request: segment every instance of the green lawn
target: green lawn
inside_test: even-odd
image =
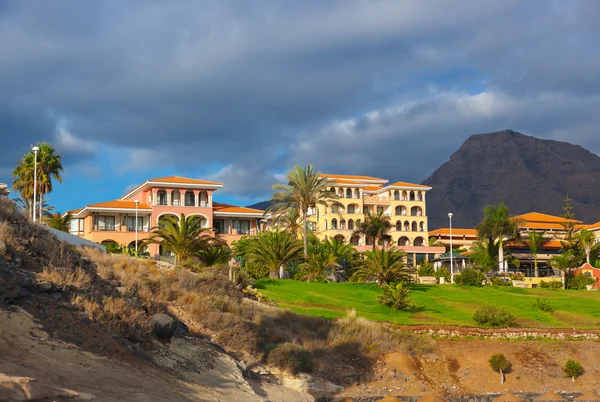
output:
[[[454,285],[409,285],[412,298],[417,308],[411,312],[393,310],[377,302],[377,295],[381,292],[376,284],[342,283],[308,283],[290,280],[263,279],[257,282],[257,287],[264,294],[275,301],[278,306],[303,314],[317,316],[331,319],[344,316],[348,310],[355,309],[359,316],[378,321],[385,321],[403,324],[459,325],[476,326],[471,316],[480,305],[491,305],[504,306],[512,312],[520,326],[544,328],[558,327],[567,328],[596,328],[600,326],[600,292],[539,289],[526,289],[510,287],[461,287]],[[534,307],[537,298],[545,298],[555,310],[551,312],[544,312]]]

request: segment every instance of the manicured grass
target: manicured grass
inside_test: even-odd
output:
[[[331,319],[344,316],[350,309],[355,309],[360,316],[373,320],[412,325],[424,324],[437,325],[458,325],[477,326],[472,318],[474,311],[481,305],[493,305],[506,307],[516,318],[521,327],[551,328],[598,328],[600,324],[600,292],[541,289],[526,289],[510,287],[460,287],[456,285],[409,285],[411,296],[416,305],[416,309],[412,311],[395,311],[377,302],[377,296],[381,291],[376,284],[342,283],[308,283],[290,280],[263,279],[257,282],[257,287],[280,307],[287,308],[298,313]],[[535,308],[536,298],[546,299],[555,310],[551,312],[545,312]]]

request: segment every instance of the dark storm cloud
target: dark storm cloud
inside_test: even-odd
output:
[[[293,163],[314,163],[323,170],[350,173],[362,172],[396,179],[423,180],[471,133],[511,128],[537,135],[568,140],[570,135],[583,145],[592,146],[597,122],[600,56],[595,39],[600,36],[597,23],[599,7],[597,1],[505,1],[501,2],[389,1],[230,1],[195,2],[129,1],[80,2],[74,1],[11,1],[0,3],[0,126],[5,146],[0,151],[0,172],[8,168],[35,140],[53,140],[71,164],[98,154],[99,147],[114,155],[109,168],[122,173],[152,169],[154,157],[170,167],[187,170],[215,167],[204,174],[231,183],[226,190],[256,197]]]

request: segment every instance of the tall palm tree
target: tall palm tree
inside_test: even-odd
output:
[[[35,154],[31,151],[24,155],[13,172],[13,187],[21,193],[24,198],[32,198],[34,178],[34,166],[37,166],[37,191],[39,195],[39,219],[42,220],[43,214],[43,207],[42,202],[44,194],[50,193],[53,189],[53,180],[57,180],[59,183],[63,181],[61,174],[63,171],[61,156],[55,153],[55,149],[49,143],[43,142],[36,145],[40,148],[39,149],[36,162]],[[34,200],[33,204],[37,205],[38,201]]]
[[[581,229],[579,233],[576,235],[576,239],[579,244],[583,249],[585,253],[586,257],[586,263],[590,264],[590,252],[596,241],[595,235],[591,232],[586,229]]]
[[[355,280],[367,282],[375,280],[380,287],[389,282],[401,282],[409,277],[409,270],[405,262],[406,257],[406,253],[392,248],[388,249],[383,248],[363,253],[365,258],[361,265],[352,277]]]
[[[485,240],[473,242],[471,249],[471,253],[469,257],[475,266],[484,270],[487,271],[495,269],[498,265],[498,249],[496,243],[493,241]]]
[[[251,239],[246,246],[246,262],[253,264],[258,264],[268,268],[271,274],[280,271],[280,277],[282,277],[283,271],[283,267],[289,263],[297,260],[301,257],[301,253],[303,246],[299,240],[285,231],[274,231],[272,232],[264,232]]]
[[[522,242],[526,244],[530,251],[533,256],[534,262],[534,276],[539,278],[538,260],[537,256],[540,250],[546,244],[551,240],[545,236],[545,231],[532,231],[528,233],[528,237],[523,238]]]
[[[70,223],[72,216],[70,212],[64,214],[58,213],[50,214],[45,217],[45,224],[50,227],[63,232],[69,232],[70,227]]]
[[[297,237],[302,227],[302,216],[298,208],[293,207],[286,210],[276,218],[275,223],[280,225],[285,228],[285,230]]]
[[[310,283],[313,280],[323,280],[326,276],[328,270],[341,268],[341,265],[336,261],[336,257],[327,247],[321,247],[320,250],[309,253],[304,262],[300,264],[300,280],[305,280]]]
[[[379,240],[389,241],[390,237],[387,233],[391,230],[392,226],[390,221],[390,217],[384,215],[382,210],[375,214],[373,214],[369,211],[366,216],[364,221],[358,224],[357,228],[353,233],[353,235],[364,235],[367,239],[371,239],[373,243],[372,250],[375,250],[378,239]]]
[[[165,251],[169,251],[173,253],[175,257],[175,265],[181,261],[185,261],[196,255],[201,251],[213,246],[222,244],[221,240],[212,237],[208,235],[212,230],[211,228],[203,228],[201,218],[194,215],[186,217],[182,212],[178,220],[175,216],[165,216],[161,218],[159,224],[151,229],[152,231],[147,240],[142,244],[159,244]]]
[[[306,257],[308,253],[308,214],[309,208],[316,208],[317,204],[327,206],[328,204],[339,205],[337,201],[338,196],[327,188],[328,183],[326,179],[322,178],[320,172],[316,171],[312,164],[304,168],[296,164],[293,169],[288,172],[287,177],[288,184],[276,184],[272,187],[275,191],[270,201],[272,204],[267,210],[275,215],[280,214],[291,208],[297,208],[302,214],[304,256]]]
[[[496,207],[489,205],[484,207],[483,210],[484,217],[480,224],[476,227],[479,239],[488,241],[497,241],[498,249],[498,265],[499,270],[504,271],[506,266],[506,262],[504,256],[503,245],[504,239],[514,239],[518,237],[520,222],[511,216],[507,207],[503,203]]]
[[[23,197],[16,198],[15,202],[20,209],[26,216],[31,217],[33,216],[35,206],[34,206],[32,198],[21,196]],[[54,213],[54,207],[48,204],[48,199],[44,198],[42,202],[42,216],[46,217]]]

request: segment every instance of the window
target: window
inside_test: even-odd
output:
[[[355,214],[356,212],[355,213],[356,209],[356,206],[353,204],[352,204],[348,206],[348,213],[351,214]]]
[[[246,220],[238,220],[237,222],[236,220],[236,225],[237,233],[240,234],[248,234],[250,229],[250,221]]]
[[[135,216],[131,216],[133,217],[127,217],[126,220],[127,230],[130,231],[135,231],[136,229],[135,220]],[[143,230],[143,217],[138,217],[138,221],[137,228],[138,232]]]
[[[346,198],[352,198],[352,189],[348,188],[346,191]]]
[[[189,191],[185,193],[185,206],[195,206],[195,196],[193,192]]]
[[[217,233],[222,234],[224,233],[224,229],[225,225],[224,224],[224,220],[215,220],[213,223],[215,229]]]
[[[97,219],[97,230],[102,231],[114,231],[115,229],[115,217],[113,216],[98,216]]]
[[[165,191],[162,190],[157,192],[157,201],[158,205],[167,205],[167,196],[166,191]]]
[[[84,220],[82,219],[71,219],[69,222],[69,232],[73,234],[77,234],[81,232],[83,232],[83,224]]]

